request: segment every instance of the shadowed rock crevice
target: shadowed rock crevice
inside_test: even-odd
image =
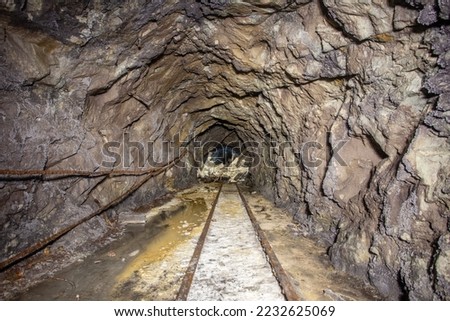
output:
[[[115,204],[50,245],[51,250],[61,249],[75,257],[93,250],[92,243],[104,240],[115,227],[118,214],[152,201],[172,191],[195,184],[212,142],[241,144],[245,155],[251,160],[246,182],[278,205],[289,210],[302,232],[329,247],[329,256],[335,267],[357,276],[375,286],[388,299],[443,300],[450,299],[449,242],[449,134],[449,6],[444,0],[430,6],[422,1],[321,1],[126,1],[77,1],[73,2],[37,1],[3,1],[0,5],[0,97],[0,170],[147,170],[182,156],[180,162],[143,182],[142,176],[130,175],[122,176],[15,179],[2,171],[0,186],[1,262],[8,259],[58,231],[111,204]]]

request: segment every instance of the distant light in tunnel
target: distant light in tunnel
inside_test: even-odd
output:
[[[232,162],[235,158],[241,154],[240,148],[236,147],[224,146],[221,144],[217,146],[216,146],[212,152],[211,154],[211,158],[212,160],[216,165],[221,163],[225,165],[227,165]]]

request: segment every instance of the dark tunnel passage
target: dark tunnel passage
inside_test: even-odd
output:
[[[181,244],[151,210],[158,208],[174,230],[183,225],[183,241],[198,232],[220,182],[238,183],[258,218],[277,217],[263,222],[282,236],[294,235],[283,248],[300,248],[302,243],[323,247],[323,262],[373,288],[382,299],[450,300],[449,101],[449,4],[442,0],[431,6],[414,0],[353,2],[349,0],[261,1],[126,1],[35,1],[0,1],[0,217],[0,285],[6,289],[0,298],[10,299],[39,280],[106,247],[120,235],[128,235],[123,223],[137,221],[167,232],[166,241]],[[177,221],[168,212],[183,218]]]
[[[230,146],[224,146],[220,144],[221,145],[216,145],[211,153],[211,158],[216,165],[219,164],[223,164],[226,166],[230,164],[235,158],[241,154],[240,149],[241,148],[236,147],[234,148]]]

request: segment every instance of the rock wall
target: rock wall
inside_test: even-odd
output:
[[[219,140],[232,130],[255,161],[250,174],[253,184],[277,204],[290,210],[304,231],[330,246],[329,255],[334,265],[360,277],[376,286],[385,297],[392,299],[450,299],[450,250],[449,83],[449,5],[447,1],[400,0],[344,1],[327,0],[227,1],[80,1],[76,2],[3,0],[0,4],[0,72],[1,138],[0,169],[31,169],[100,171],[106,169],[144,169],[165,163],[186,147],[191,151],[209,140]],[[127,175],[113,177],[49,179],[2,179],[0,183],[1,260],[5,259],[70,223],[111,204],[141,183],[142,176]],[[106,213],[151,200],[169,189],[194,182],[199,159],[194,152],[184,157],[180,165],[149,180],[126,201]],[[108,228],[100,223],[94,228],[83,225],[88,235],[84,242],[100,237]]]

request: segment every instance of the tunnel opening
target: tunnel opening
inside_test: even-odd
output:
[[[246,160],[245,150],[245,146],[236,129],[233,125],[227,122],[218,122],[209,128],[197,138],[200,142],[202,159],[197,172],[197,178],[202,182],[218,182],[233,183],[237,182],[246,183],[249,171],[249,164]]]
[[[234,147],[227,145],[226,146],[220,145],[216,145],[210,153],[208,157],[210,161],[211,161],[216,165],[222,164],[225,166],[229,166],[232,162],[237,157],[241,154],[240,149],[239,147]]]

